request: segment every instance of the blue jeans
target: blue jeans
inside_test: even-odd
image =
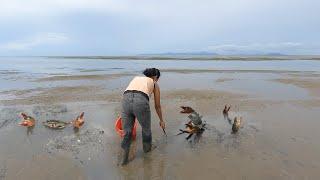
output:
[[[121,146],[125,151],[125,152],[129,152],[130,145],[132,140],[132,131],[134,124],[135,119],[136,117],[138,121],[142,128],[142,132],[143,148],[144,152],[149,152],[151,149],[152,140],[151,125],[151,115],[150,111],[149,100],[146,96],[146,95],[141,92],[128,92],[123,95],[122,104],[122,111],[121,115],[122,119],[122,124],[125,135],[122,141]]]

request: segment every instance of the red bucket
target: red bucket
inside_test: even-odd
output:
[[[124,137],[125,133],[123,129],[122,128],[122,121],[121,117],[118,117],[115,123],[115,129],[118,135],[122,138]],[[135,140],[136,138],[137,121],[136,119],[135,119],[134,125],[132,131],[132,139]]]

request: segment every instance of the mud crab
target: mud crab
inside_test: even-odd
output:
[[[48,120],[44,122],[43,121],[43,125],[48,128],[55,129],[64,129],[67,125],[71,123],[72,122],[66,122],[58,120]]]
[[[21,122],[18,124],[24,126],[29,127],[33,127],[35,124],[35,119],[33,117],[26,115],[28,114],[22,113],[21,114],[22,118],[23,118],[22,122]]]
[[[234,120],[234,122],[232,126],[232,131],[233,133],[237,133],[241,127],[242,121],[242,117],[235,117]]]
[[[74,128],[79,129],[84,123],[84,112],[83,112],[78,116],[77,116],[75,120],[71,122]]]
[[[79,129],[84,123],[84,112],[82,112],[76,119],[70,122],[66,122],[59,120],[49,120],[45,121],[42,123],[45,127],[53,129],[64,129],[67,125],[72,124],[74,128]],[[25,126],[30,127],[34,126],[35,122],[35,118],[32,117],[25,114],[26,113],[21,113],[23,120],[20,124],[21,125]]]
[[[187,129],[183,129],[185,130],[180,129],[180,133],[176,134],[178,135],[186,133],[189,134],[186,138],[188,140],[194,135],[198,135],[202,134],[206,127],[205,128],[206,124],[203,120],[202,122],[202,116],[198,115],[200,114],[198,113],[190,107],[186,106],[181,106],[182,110],[180,113],[187,114],[189,114],[188,118],[191,119],[185,124],[186,128]]]
[[[231,106],[228,106],[226,104],[223,110],[223,112],[224,118],[228,120],[228,121],[232,126],[232,133],[234,133],[234,134],[238,132],[242,125],[242,117],[238,117],[236,116],[233,120],[233,124],[232,122],[232,118],[229,117],[229,112],[231,108]]]

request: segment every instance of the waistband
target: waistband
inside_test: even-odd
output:
[[[141,91],[135,90],[127,90],[123,93],[125,94],[130,93],[135,93],[143,95],[149,102],[149,96],[145,93]]]

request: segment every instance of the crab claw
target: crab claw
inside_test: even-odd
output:
[[[82,112],[79,116],[78,118],[81,119],[85,118],[84,117],[84,112]]]
[[[76,128],[80,128],[84,123],[84,112],[83,112],[78,116],[77,117],[72,123],[75,129]]]
[[[229,110],[230,110],[231,106],[228,107],[226,104],[223,110],[223,114],[228,114]]]
[[[19,123],[19,125],[24,126],[28,126],[27,122],[25,121],[23,121]]]
[[[191,107],[187,106],[180,106],[183,110],[179,112],[182,113],[189,114],[194,112],[194,111]]]
[[[28,116],[24,113],[19,114],[23,117],[22,118],[26,120],[27,118],[28,120]]]

